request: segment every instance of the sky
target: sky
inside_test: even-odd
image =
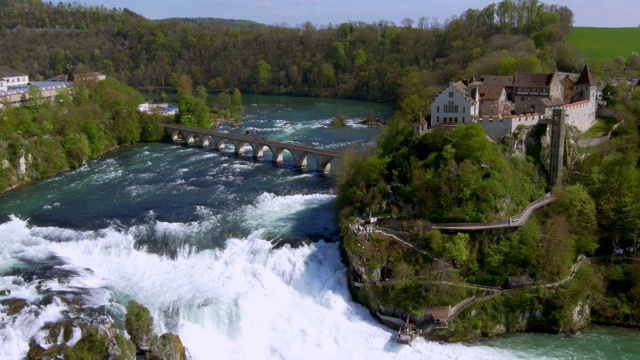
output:
[[[442,23],[453,15],[458,16],[468,8],[481,9],[492,3],[499,3],[501,0],[371,0],[152,0],[80,0],[76,3],[87,5],[102,5],[108,8],[127,8],[150,19],[160,19],[172,17],[209,17],[229,19],[242,19],[251,20],[269,25],[281,25],[296,26],[308,21],[316,25],[338,24],[349,21],[362,21],[369,23],[381,20],[388,20],[400,25],[403,19],[409,18],[415,21],[424,16]],[[557,1],[540,1],[546,4],[554,4],[568,6],[574,12],[574,26],[609,27],[633,27],[640,26],[640,1],[634,0],[561,0]]]

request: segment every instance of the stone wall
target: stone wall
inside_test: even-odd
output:
[[[595,122],[595,110],[592,103],[588,100],[585,100],[563,106],[566,111],[566,126],[573,126],[583,132],[589,129]]]
[[[536,125],[539,121],[541,117],[540,114],[534,113],[535,114],[530,114],[506,116],[502,118],[496,117],[485,117],[477,118],[477,123],[483,127],[487,136],[493,140],[498,141],[505,135],[513,133],[519,125],[529,126]]]

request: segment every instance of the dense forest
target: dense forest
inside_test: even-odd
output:
[[[571,29],[573,14],[568,7],[542,4],[536,0],[505,0],[480,10],[470,9],[441,23],[426,16],[414,20],[407,18],[400,25],[384,20],[375,23],[353,22],[318,26],[308,22],[294,26],[258,26],[245,22],[225,22],[202,19],[171,19],[151,21],[126,9],[112,9],[77,4],[42,2],[38,0],[1,0],[0,5],[0,47],[12,50],[0,53],[0,63],[28,74],[33,79],[46,79],[57,74],[79,72],[83,69],[102,72],[138,89],[176,88],[180,75],[190,76],[194,86],[205,86],[210,92],[238,88],[243,92],[340,97],[395,101],[413,95],[424,97],[441,85],[459,77],[485,74],[512,74],[515,70],[534,71],[560,69],[577,70],[582,59],[563,43]],[[427,111],[424,99],[420,105]]]
[[[0,64],[28,74],[32,80],[45,80],[55,75],[99,71],[105,73],[110,81],[96,85],[81,84],[52,104],[32,103],[25,107],[1,111],[0,153],[3,164],[0,174],[0,189],[6,189],[25,181],[43,178],[62,170],[78,166],[118,145],[158,138],[147,128],[146,115],[136,114],[133,105],[143,99],[132,89],[124,90],[126,84],[138,90],[155,90],[164,101],[168,92],[177,91],[181,114],[175,121],[209,128],[212,118],[237,118],[242,116],[241,92],[339,97],[393,101],[398,105],[396,116],[411,122],[419,113],[429,114],[429,100],[442,84],[462,76],[487,73],[510,74],[516,71],[541,71],[560,67],[577,68],[580,64],[567,54],[571,53],[564,41],[570,31],[573,18],[571,10],[562,6],[546,5],[534,0],[520,1],[506,0],[479,10],[470,9],[441,23],[423,16],[415,20],[407,18],[399,25],[384,20],[374,23],[352,22],[318,27],[310,22],[293,26],[267,26],[247,21],[229,21],[197,18],[151,21],[126,9],[108,9],[102,6],[87,6],[76,3],[54,3],[35,0],[0,0],[0,47],[11,50],[0,52]],[[207,111],[206,92],[222,92],[218,104]],[[124,91],[125,95],[102,96],[111,91]],[[123,123],[115,128],[112,123]]]
[[[534,326],[536,319],[531,319],[530,327],[517,330],[566,331],[566,323],[579,302],[591,304],[591,320],[612,324],[640,326],[640,264],[637,250],[640,245],[640,127],[640,87],[623,83],[612,92],[616,105],[618,126],[611,134],[611,140],[603,145],[578,150],[581,154],[575,163],[568,164],[563,184],[551,189],[547,184],[540,150],[528,156],[515,150],[512,138],[523,135],[517,133],[498,143],[490,142],[478,124],[459,126],[451,130],[432,131],[420,136],[412,134],[412,121],[396,115],[381,135],[377,147],[366,154],[352,154],[345,158],[336,182],[340,215],[346,235],[343,244],[352,259],[360,259],[359,275],[376,283],[383,274],[389,282],[374,286],[363,302],[420,313],[429,304],[451,301],[452,305],[473,294],[443,288],[432,284],[435,280],[497,286],[502,286],[508,276],[526,276],[538,283],[552,283],[567,276],[582,254],[592,258],[591,267],[582,269],[575,282],[558,292],[537,290],[510,301],[511,311],[518,314],[533,313],[540,307],[554,310]],[[546,191],[551,191],[557,200],[534,214],[524,226],[516,230],[454,233],[430,229],[429,223],[458,222],[488,222],[512,217]],[[384,220],[378,220],[378,226],[396,231],[431,256],[421,256],[415,251],[401,251],[378,236],[359,237],[348,231],[353,215],[370,212]],[[503,299],[485,306],[482,311],[492,311],[495,316],[486,318],[486,323],[467,315],[467,320],[489,330],[501,325],[505,310],[500,303]],[[547,138],[547,125],[538,125],[531,129],[519,129],[519,133],[527,133],[529,147],[539,147]],[[468,333],[450,336],[477,336],[476,329],[461,320],[456,326],[464,327]],[[441,263],[433,259],[456,265],[449,271],[432,268]],[[575,140],[568,138],[566,147]]]

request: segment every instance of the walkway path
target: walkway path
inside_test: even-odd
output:
[[[519,228],[526,224],[531,214],[538,209],[547,205],[556,199],[550,193],[546,193],[541,197],[527,205],[519,214],[504,220],[486,223],[438,223],[429,225],[431,228],[445,230],[464,230],[468,231],[496,229],[515,228]]]
[[[564,285],[574,278],[580,266],[589,263],[589,258],[582,255],[580,255],[577,262],[572,266],[570,274],[565,278],[553,283],[537,284],[532,284],[517,288],[506,289],[489,293],[473,296],[463,300],[452,308],[451,314],[448,321],[455,319],[462,311],[476,301],[481,301],[491,299],[511,291],[520,290],[527,288],[534,288],[538,287],[549,288],[556,288]]]

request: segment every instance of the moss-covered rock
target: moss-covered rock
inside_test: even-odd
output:
[[[154,334],[153,333],[153,319],[148,309],[142,305],[135,301],[130,301],[126,306],[127,313],[125,321],[125,328],[133,341],[141,351],[147,351],[150,349]]]
[[[64,352],[64,358],[67,360],[85,360],[102,359],[107,357],[109,348],[111,344],[109,337],[105,334],[100,334],[98,328],[90,328],[85,330],[83,336],[75,345]]]
[[[123,334],[117,333],[114,338],[118,348],[120,351],[120,355],[114,357],[114,360],[132,360],[136,359],[136,345],[132,341],[125,338]]]
[[[157,360],[186,360],[186,351],[178,335],[166,333],[155,339],[152,345],[151,349],[147,355],[147,359]]]

